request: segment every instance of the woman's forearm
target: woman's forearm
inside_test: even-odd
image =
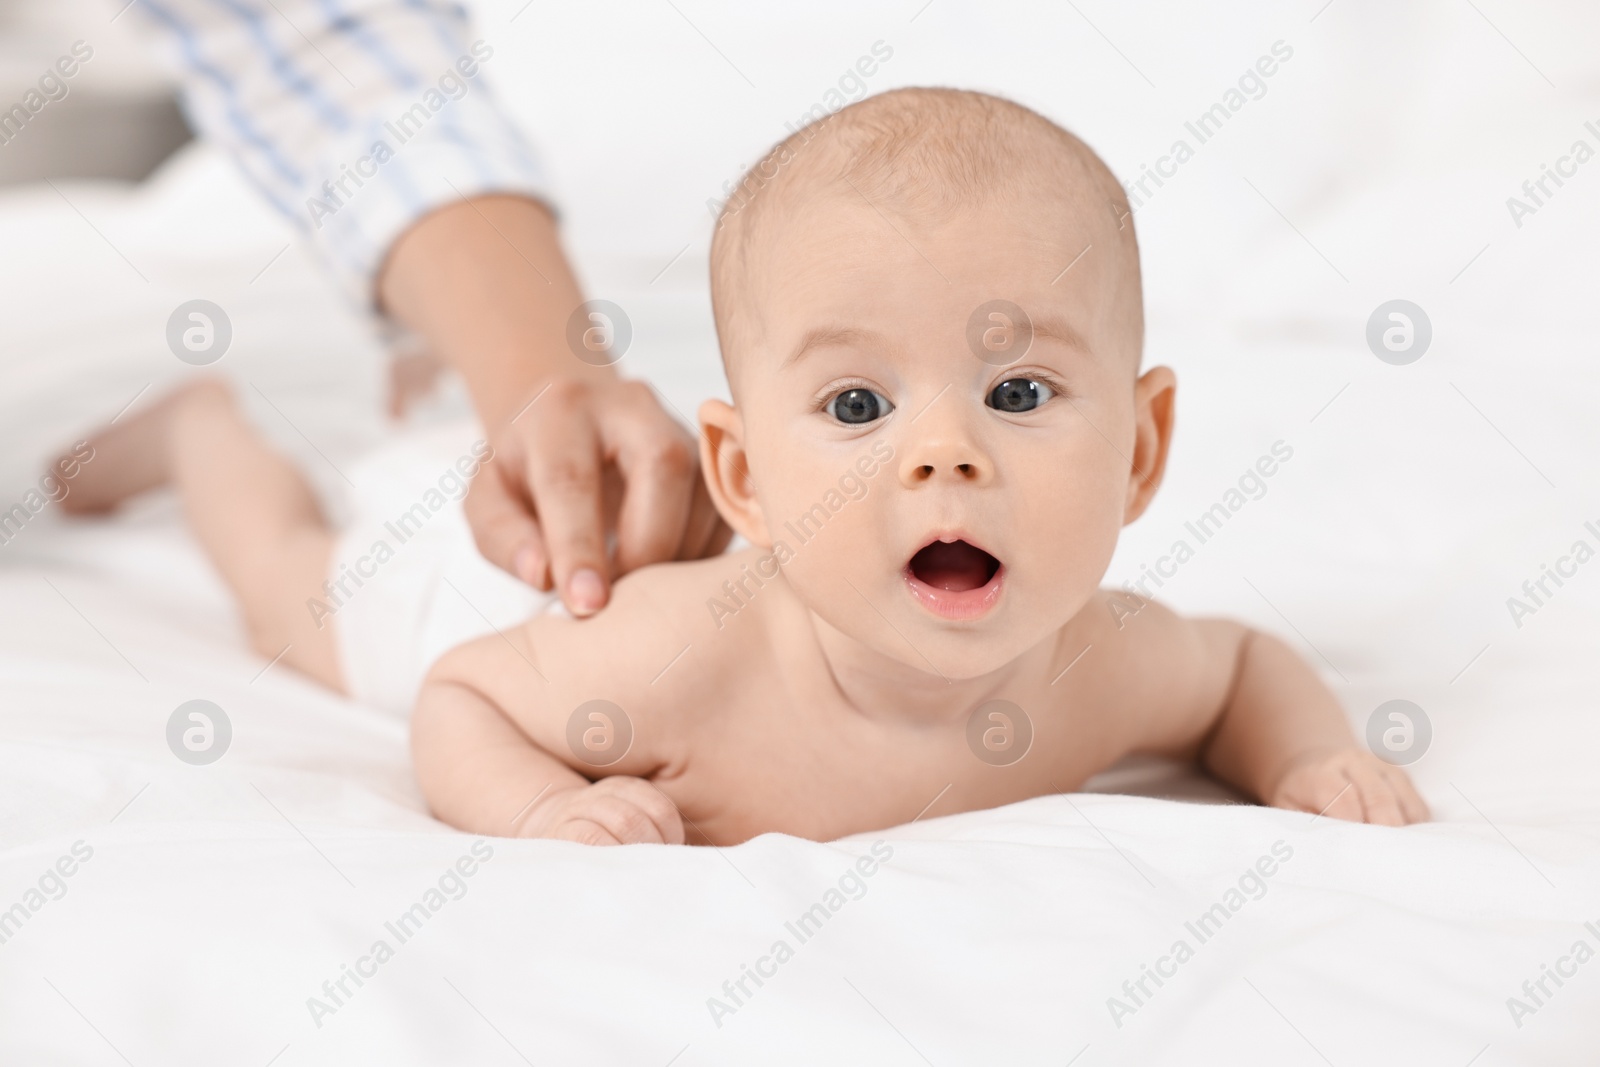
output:
[[[567,346],[567,322],[583,298],[561,247],[556,222],[545,205],[526,197],[491,195],[455,203],[423,217],[396,242],[377,281],[380,306],[427,339],[437,355],[464,375],[476,409],[492,433],[554,377],[567,377],[595,381],[613,377],[613,370],[580,361]]]

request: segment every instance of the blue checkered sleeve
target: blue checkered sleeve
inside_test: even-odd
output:
[[[393,242],[423,214],[465,197],[494,192],[526,195],[549,202],[544,175],[528,142],[495,102],[484,69],[493,65],[496,50],[486,42],[472,39],[466,13],[459,5],[428,0],[140,0],[133,8],[159,30],[183,78],[185,109],[194,127],[229,150],[253,184],[308,235],[355,293],[370,300],[375,276]]]

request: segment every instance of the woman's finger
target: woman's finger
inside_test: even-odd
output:
[[[550,589],[548,561],[541,532],[525,497],[506,481],[504,468],[492,459],[484,462],[471,484],[463,506],[479,552],[492,563],[530,585],[543,590]]]
[[[647,565],[679,558],[699,477],[697,452],[692,435],[663,409],[654,394],[642,383],[630,382],[619,385],[622,400],[597,416],[605,446],[623,476],[625,488],[618,516],[616,566],[619,575]]]
[[[608,567],[603,536],[602,442],[589,409],[593,395],[580,383],[554,383],[536,418],[519,427],[526,457],[524,474],[543,541],[554,586],[571,612],[579,617],[591,614],[603,607],[609,595]]]
[[[712,501],[703,479],[698,479],[696,485],[687,528],[676,558],[683,560],[703,559],[720,554],[726,549],[733,536],[733,530],[723,519]]]

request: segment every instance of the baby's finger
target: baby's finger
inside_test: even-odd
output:
[[[1376,766],[1363,760],[1345,769],[1360,795],[1366,823],[1387,826],[1403,826],[1406,822],[1398,797],[1385,774]]]
[[[596,794],[583,806],[583,817],[598,823],[606,829],[622,843],[641,843],[662,844],[666,843],[662,834],[646,811],[630,799],[612,795]]]
[[[1430,810],[1406,772],[1398,768],[1387,767],[1385,774],[1398,798],[1408,824],[1428,821],[1432,818]]]
[[[563,822],[551,832],[550,837],[554,839],[567,840],[582,844],[599,846],[618,845],[624,843],[598,822],[580,817]]]
[[[685,834],[682,817],[673,801],[658,788],[644,779],[621,776],[605,780],[616,783],[617,794],[642,809],[652,821],[665,844],[684,844]]]
[[[1300,810],[1331,819],[1345,819],[1350,822],[1362,822],[1362,800],[1351,783],[1337,773],[1318,771],[1290,787],[1290,799]]]

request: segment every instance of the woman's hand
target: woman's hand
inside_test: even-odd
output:
[[[480,551],[495,565],[541,589],[555,588],[574,615],[589,615],[605,605],[612,579],[646,564],[714,555],[732,538],[703,488],[694,433],[671,416],[650,389],[571,349],[567,326],[584,301],[560,245],[554,218],[540,202],[521,196],[487,195],[441,207],[419,220],[396,241],[378,281],[379,305],[425,339],[431,351],[462,374],[495,454],[475,478],[465,506]],[[608,563],[607,534],[615,530],[615,556]]]
[[[714,509],[700,474],[697,445],[690,432],[664,410],[652,391],[642,383],[612,378],[598,382],[565,379],[550,383],[493,439],[494,455],[474,480],[464,507],[481,553],[494,564],[540,589],[556,588],[571,612],[582,617],[600,609],[607,601],[610,579],[651,563],[713,555],[725,549],[732,533]],[[605,533],[614,528],[616,535],[614,567],[608,565]]]

